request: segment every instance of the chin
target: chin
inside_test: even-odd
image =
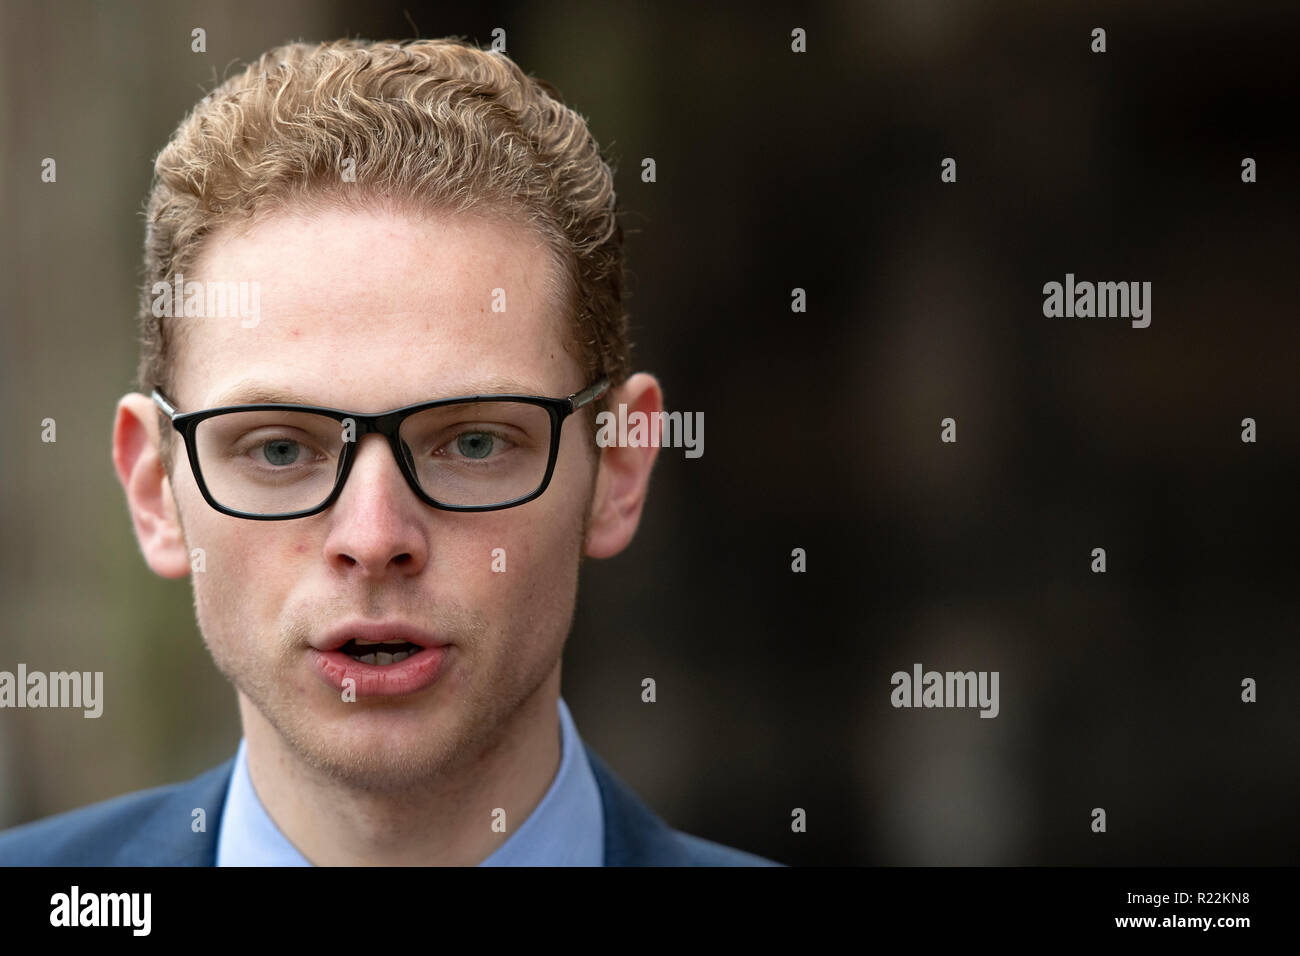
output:
[[[323,774],[354,789],[383,791],[408,789],[422,784],[445,773],[456,764],[465,749],[465,741],[459,740],[454,727],[419,725],[407,715],[383,714],[357,714],[329,729],[324,722],[291,728],[277,727],[286,744],[307,764]]]
[[[410,698],[371,698],[345,704],[316,684],[313,677],[296,693],[286,693],[286,688],[262,681],[236,682],[243,694],[275,732],[291,756],[322,775],[355,789],[388,791],[414,788],[457,767],[473,744],[465,730],[482,724],[461,712],[465,703],[437,693],[418,702]]]

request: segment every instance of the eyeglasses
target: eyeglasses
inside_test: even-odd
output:
[[[151,396],[184,439],[191,468],[203,497],[213,509],[230,516],[258,520],[275,520],[310,516],[325,510],[338,498],[354,462],[360,438],[375,432],[386,438],[406,482],[421,501],[437,509],[463,512],[492,511],[520,505],[541,496],[550,482],[557,458],[563,421],[579,409],[603,396],[610,386],[607,376],[565,399],[526,395],[477,395],[442,399],[369,415],[310,405],[269,403],[226,406],[181,414],[157,387]]]

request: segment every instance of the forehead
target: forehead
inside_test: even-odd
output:
[[[209,315],[168,318],[178,330],[173,397],[184,411],[213,406],[223,394],[239,392],[239,401],[251,401],[259,385],[323,405],[375,412],[425,400],[482,391],[522,391],[562,396],[583,387],[578,363],[566,349],[572,332],[556,298],[560,274],[541,237],[521,224],[498,219],[338,208],[278,212],[248,227],[223,229],[211,237],[186,281],[201,284],[183,289],[186,299],[198,292]],[[219,284],[225,286],[225,311],[211,309],[209,292]]]

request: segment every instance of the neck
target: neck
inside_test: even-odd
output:
[[[523,823],[541,801],[558,772],[561,754],[558,712],[559,666],[507,720],[496,743],[462,765],[443,769],[439,774],[401,791],[359,790],[307,763],[242,692],[238,694],[250,777],[260,802],[280,830],[313,865],[399,865],[474,866],[486,859]],[[505,810],[506,833],[492,826],[497,807]]]

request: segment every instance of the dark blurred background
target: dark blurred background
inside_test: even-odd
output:
[[[132,387],[144,204],[154,157],[191,104],[236,66],[284,40],[462,35],[486,47],[502,26],[511,58],[554,84],[584,117],[616,167],[627,238],[636,365],[660,376],[668,409],[705,412],[705,456],[662,450],[638,540],[619,558],[585,564],[563,689],[583,737],[673,826],[793,864],[1291,864],[1300,859],[1296,495],[1300,466],[1296,101],[1300,10],[1294,3],[870,2],[728,6],[577,3],[31,3],[0,2],[0,229],[3,389],[12,436],[2,450],[0,670],[104,670],[106,709],[97,721],[73,711],[0,710],[0,828],[196,773],[232,755],[239,733],[233,692],[211,663],[195,626],[189,582],[157,579],[142,562],[108,452],[114,401]],[[1070,272],[1081,280],[1152,281],[1152,322],[1044,318],[1042,285]],[[925,669],[1000,671],[1000,714],[890,707],[891,673]],[[939,443],[940,419],[957,419],[958,444]],[[39,181],[43,157],[57,158],[58,184]],[[1258,420],[1258,443],[1241,443],[1241,418]],[[957,159],[958,183],[940,183],[942,158]],[[792,288],[807,289],[808,313],[790,313]],[[1090,572],[1092,548],[1107,548],[1108,573]],[[1259,702],[1240,702],[1242,678],[1258,680]],[[640,702],[643,677],[658,680],[658,703]],[[58,420],[58,443],[40,443],[43,418]],[[192,27],[207,30],[207,54],[190,52]],[[1107,833],[1091,833],[1091,808],[1107,809]],[[1092,28],[1107,29],[1107,53],[1090,52]],[[807,30],[808,53],[790,52],[793,28]],[[640,182],[644,156],[656,158],[658,182]],[[1258,183],[1241,182],[1242,158],[1257,160]],[[790,832],[793,808],[807,810],[807,833]],[[794,547],[807,549],[807,573],[791,573]]]

